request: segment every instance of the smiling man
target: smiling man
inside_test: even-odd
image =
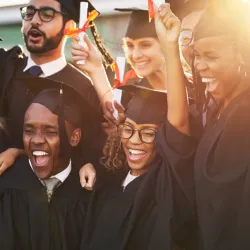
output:
[[[19,79],[32,93],[36,95],[26,111],[24,121],[23,140],[26,153],[28,157],[22,157],[0,177],[0,250],[30,249],[35,250],[56,249],[79,249],[89,196],[89,192],[83,189],[80,185],[79,175],[72,163],[72,149],[77,146],[81,138],[85,133],[80,127],[83,121],[90,121],[98,118],[98,113],[88,114],[89,105],[80,92],[65,84],[42,78]]]
[[[58,81],[62,81],[67,84],[78,89],[84,94],[89,106],[89,112],[94,112],[100,108],[100,102],[96,92],[88,77],[66,62],[64,51],[65,44],[67,37],[64,33],[64,29],[74,27],[79,18],[80,6],[80,0],[30,0],[26,5],[20,8],[21,16],[23,20],[22,31],[26,47],[30,54],[26,57],[18,46],[8,51],[0,49],[0,116],[7,117],[7,127],[9,134],[9,149],[0,155],[0,174],[9,166],[9,162],[13,162],[16,157],[23,153],[23,148],[22,135],[24,116],[27,105],[32,99],[32,95],[20,83],[19,78],[29,75],[42,78],[47,78]],[[103,143],[102,138],[104,139],[100,126],[97,122],[92,123],[86,122],[81,124],[81,128],[88,131],[84,139],[75,150],[76,154],[75,160],[79,162],[83,165],[88,162],[96,158],[99,151],[101,151]],[[89,2],[89,12],[95,9]]]

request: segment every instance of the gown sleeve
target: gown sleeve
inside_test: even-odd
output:
[[[165,176],[169,177],[164,182],[170,182],[166,193],[171,193],[171,202],[173,206],[172,215],[173,216],[172,225],[173,241],[179,246],[184,247],[184,249],[190,249],[194,250],[197,249],[197,229],[195,205],[195,191],[193,167],[194,157],[196,150],[196,144],[194,138],[186,135],[175,129],[167,120],[161,127],[157,136],[157,148],[159,153],[163,160],[163,167],[168,174]]]
[[[167,121],[161,127],[158,134],[157,139],[157,147],[159,152],[161,156],[164,160],[170,167],[173,173],[175,178],[183,191],[187,199],[193,204],[194,202],[194,185],[193,166],[194,158],[196,150],[196,143],[193,137],[184,134],[180,132],[175,128]]]

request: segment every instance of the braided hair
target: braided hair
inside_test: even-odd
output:
[[[107,69],[109,66],[111,69],[115,62],[115,60],[107,50],[104,45],[101,37],[97,29],[96,25],[94,21],[91,21],[90,26],[91,32],[94,39],[96,45],[102,56],[104,65],[105,65]]]

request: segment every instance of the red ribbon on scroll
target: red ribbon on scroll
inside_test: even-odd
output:
[[[114,63],[112,66],[112,67],[115,72],[115,77],[114,84],[113,88],[118,88],[118,87],[126,85],[126,84],[128,81],[128,80],[137,78],[137,76],[134,70],[130,70],[125,73],[124,78],[122,82],[120,80],[120,74],[119,69],[117,63]]]
[[[75,37],[73,36],[77,35],[82,32],[86,32],[89,27],[90,29],[91,25],[89,25],[89,23],[97,18],[99,14],[96,10],[94,10],[89,13],[89,14],[86,22],[82,28],[76,28],[66,29],[64,30],[64,34],[68,36],[69,37]]]

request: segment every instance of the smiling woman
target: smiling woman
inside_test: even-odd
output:
[[[250,242],[248,234],[250,227],[248,212],[250,208],[249,199],[249,168],[250,164],[249,155],[250,136],[249,132],[250,122],[249,112],[250,108],[250,59],[249,27],[248,23],[249,15],[248,11],[249,5],[237,0],[226,0],[222,1],[215,1],[204,12],[194,32],[194,59],[193,72],[195,76],[194,81],[197,92],[198,109],[202,112],[207,109],[209,99],[212,98],[216,104],[210,111],[210,115],[197,149],[194,165],[196,189],[196,201],[201,243],[204,250],[227,250],[232,249],[243,250],[249,248]]]
[[[114,135],[110,137],[104,150],[106,162],[106,168],[111,170],[120,169],[125,167],[129,167],[132,175],[139,176],[147,172],[149,166],[155,158],[156,154],[155,141],[157,132],[160,124],[164,122],[166,115],[166,110],[163,108],[161,112],[159,110],[155,112],[158,107],[163,107],[166,101],[166,92],[150,92],[148,89],[131,86],[124,86],[123,90],[136,93],[136,96],[129,101],[126,111],[126,121],[117,126],[117,131]]]
[[[180,245],[190,250],[194,239],[191,206],[176,180],[173,172],[179,171],[181,165],[185,162],[185,170],[181,174],[189,179],[192,172],[190,171],[193,148],[186,136],[181,134],[166,121],[167,113],[167,94],[163,91],[158,91],[134,85],[122,86],[123,94],[129,93],[134,95],[126,105],[126,120],[119,124],[115,133],[109,137],[104,149],[104,156],[102,160],[107,170],[103,179],[98,179],[89,210],[88,221],[85,226],[83,249],[89,249],[102,250],[104,245],[106,250],[127,249],[173,250],[173,244]],[[182,140],[182,147],[188,142],[188,150],[183,154],[172,149],[171,136],[174,142]],[[166,160],[166,156],[162,151],[172,156]],[[168,139],[167,143],[163,139],[163,133]],[[175,200],[181,197],[182,202]],[[186,223],[190,223],[187,231]],[[176,228],[181,229],[181,233]]]

